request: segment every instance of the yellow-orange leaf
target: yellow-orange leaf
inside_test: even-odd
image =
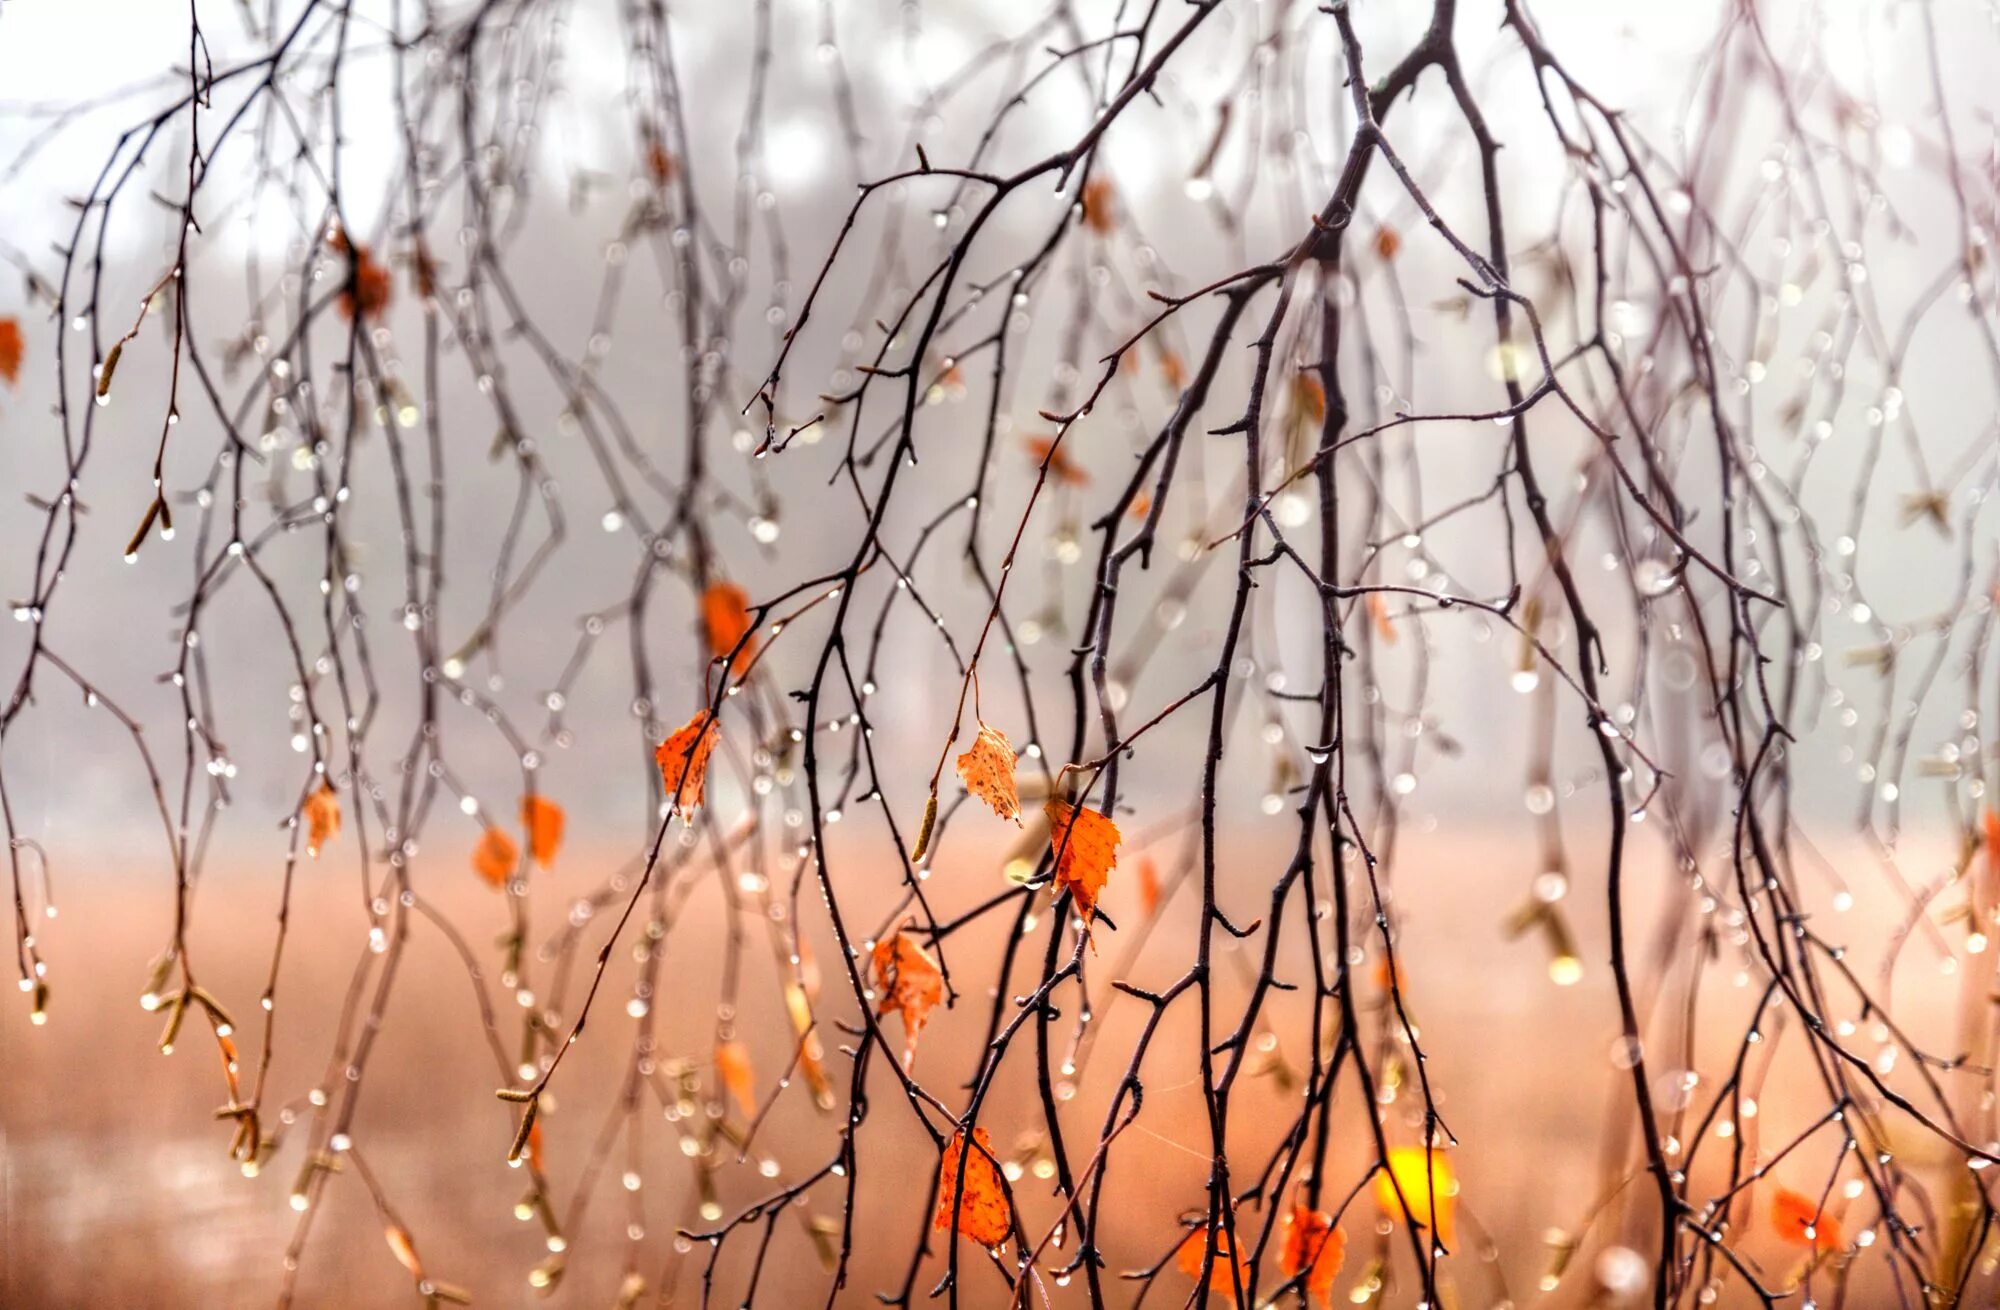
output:
[[[484,830],[473,852],[471,861],[474,871],[495,889],[503,888],[517,868],[519,853],[515,842],[500,828],[489,825]]]
[[[1291,403],[1295,419],[1309,420],[1316,423],[1322,421],[1325,415],[1326,401],[1324,386],[1318,378],[1308,373],[1300,373],[1294,376],[1291,385]]]
[[[1159,364],[1163,378],[1169,388],[1177,392],[1184,388],[1186,381],[1186,372],[1184,364],[1179,354],[1167,348],[1160,351]]]
[[[1091,913],[1114,865],[1121,835],[1113,820],[1098,811],[1074,806],[1054,796],[1044,806],[1050,828],[1052,848],[1058,853],[1055,880],[1056,891],[1069,890],[1086,917]]]
[[[1017,758],[1005,734],[981,721],[977,736],[970,749],[956,759],[957,770],[968,791],[989,805],[999,817],[1020,823],[1021,808],[1015,777]]]
[[[1334,1282],[1344,1263],[1346,1239],[1343,1231],[1334,1227],[1331,1215],[1299,1204],[1284,1220],[1279,1258],[1280,1269],[1290,1279],[1309,1269],[1305,1289],[1324,1307],[1330,1307]]]
[[[13,317],[0,318],[0,378],[4,378],[10,385],[17,383],[24,352],[24,340],[18,320]]]
[[[1990,872],[2000,876],[2000,813],[1989,807],[1983,813],[1983,827],[1988,865]]]
[[[1208,1287],[1210,1291],[1234,1296],[1238,1284],[1247,1289],[1249,1284],[1248,1262],[1238,1259],[1232,1271],[1231,1245],[1228,1233],[1217,1228],[1214,1232],[1216,1251],[1209,1274]],[[1204,1227],[1191,1230],[1178,1249],[1175,1262],[1182,1273],[1192,1279],[1199,1279],[1207,1254],[1209,1229]]]
[[[1380,592],[1371,591],[1367,595],[1366,602],[1369,614],[1372,620],[1379,638],[1385,645],[1394,645],[1398,639],[1398,633],[1384,597]]]
[[[397,1225],[391,1224],[385,1228],[385,1237],[388,1245],[395,1257],[415,1278],[422,1279],[424,1275],[422,1264],[416,1252],[413,1240],[406,1230]]]
[[[1374,248],[1377,256],[1386,261],[1394,258],[1400,249],[1401,239],[1399,235],[1394,229],[1385,225],[1377,228],[1374,238]]]
[[[1088,472],[1071,460],[1066,451],[1059,446],[1054,438],[1046,437],[1030,438],[1027,444],[1030,454],[1038,463],[1046,462],[1050,474],[1060,483],[1068,485],[1087,485],[1090,480]]]
[[[537,1173],[544,1172],[543,1139],[542,1123],[538,1117],[530,1128],[526,1146],[526,1155],[531,1168]]]
[[[323,782],[306,800],[304,807],[308,833],[307,842],[308,853],[316,858],[324,845],[337,835],[342,819],[337,795],[330,784]]]
[[[735,584],[723,582],[710,585],[703,595],[702,606],[705,629],[712,653],[718,660],[736,653],[729,668],[733,671],[747,666],[754,652],[754,643],[742,641],[751,630],[752,619],[746,592]]]
[[[661,771],[669,808],[685,816],[703,803],[706,777],[710,757],[719,737],[715,716],[705,708],[657,747],[656,759]]]
[[[905,1030],[904,1066],[908,1068],[917,1040],[930,1012],[942,1000],[943,986],[941,970],[916,935],[906,931],[899,931],[891,938],[876,943],[872,958],[875,987],[879,995],[878,1013],[900,1012]]]
[[[732,1040],[719,1043],[715,1051],[715,1065],[719,1078],[746,1118],[754,1118],[756,1114],[755,1080],[753,1067],[747,1047],[740,1041]]]
[[[936,1218],[933,1225],[939,1230],[952,1230],[956,1214],[956,1232],[992,1249],[1007,1241],[1011,1228],[1011,1210],[1001,1174],[992,1156],[991,1141],[983,1127],[973,1129],[976,1147],[965,1161],[964,1195],[961,1202],[957,1182],[964,1137],[963,1131],[955,1133],[941,1155]]]
[[[521,803],[521,817],[532,858],[545,867],[551,867],[564,833],[566,817],[561,805],[539,794],[525,795]]]
[[[1779,1188],[1772,1199],[1771,1222],[1781,1239],[1788,1244],[1813,1248],[1821,1252],[1837,1251],[1845,1245],[1842,1225],[1836,1217],[1823,1211],[1814,1199],[1789,1189]]]
[[[352,287],[343,286],[337,297],[338,307],[343,318],[351,320],[358,314],[365,319],[379,318],[392,299],[394,284],[390,271],[376,259],[367,248],[356,245],[354,249],[355,266]],[[346,252],[346,242],[336,234],[333,244],[336,250]]]
[[[1416,1147],[1393,1147],[1388,1151],[1387,1169],[1375,1174],[1375,1198],[1382,1213],[1394,1222],[1403,1222],[1405,1215],[1403,1202],[1407,1202],[1409,1216],[1418,1224],[1432,1229],[1437,1239],[1449,1249],[1453,1239],[1455,1206],[1459,1187],[1448,1158],[1442,1151]],[[1398,1202],[1398,1188],[1404,1201]]]

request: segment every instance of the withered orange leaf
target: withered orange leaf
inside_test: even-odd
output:
[[[491,886],[497,889],[503,888],[517,868],[519,854],[517,845],[506,832],[496,826],[487,825],[474,849],[471,862],[475,872]]]
[[[941,1156],[935,1229],[952,1230],[956,1213],[956,1232],[992,1249],[1006,1241],[1011,1230],[1011,1209],[1000,1171],[994,1160],[990,1138],[983,1128],[974,1128],[975,1148],[965,1162],[965,1184],[962,1202],[958,1190],[958,1170],[965,1135],[962,1130],[954,1134]]]
[[[1248,1261],[1236,1260],[1232,1271],[1230,1238],[1226,1231],[1217,1228],[1214,1233],[1216,1253],[1209,1274],[1208,1287],[1210,1291],[1233,1296],[1239,1284],[1247,1290],[1249,1284]],[[1201,1227],[1190,1231],[1177,1250],[1176,1265],[1189,1278],[1198,1280],[1207,1255],[1209,1228]]]
[[[1045,804],[1052,848],[1058,853],[1055,881],[1056,891],[1069,890],[1086,917],[1092,912],[1116,862],[1116,849],[1122,839],[1116,824],[1102,812],[1076,806],[1053,796]]]
[[[1157,910],[1161,895],[1161,887],[1156,861],[1149,855],[1140,860],[1137,873],[1142,914],[1150,919]]]
[[[943,987],[941,969],[925,949],[922,940],[913,933],[898,930],[892,937],[876,943],[872,957],[874,984],[879,995],[878,1013],[901,1012],[905,1034],[904,1067],[909,1067],[917,1040],[930,1012],[942,1000]]]
[[[665,185],[673,181],[677,174],[678,167],[676,157],[665,149],[663,145],[656,140],[648,144],[647,157],[647,168],[656,183]]]
[[[970,749],[957,758],[956,765],[959,775],[970,793],[989,805],[999,817],[1020,823],[1021,807],[1015,776],[1017,757],[1004,733],[981,721],[977,736]]]
[[[392,298],[394,285],[391,273],[366,247],[355,245],[354,252],[353,284],[342,288],[336,301],[343,318],[352,320],[358,312],[365,319],[379,318]],[[335,249],[344,251],[346,242],[336,236]]]
[[[708,586],[701,600],[705,630],[713,656],[719,659],[735,654],[730,666],[732,671],[746,666],[754,652],[754,644],[745,642],[739,651],[738,645],[750,631],[752,622],[747,595],[742,588],[731,583],[721,582]]]
[[[1334,1282],[1344,1263],[1346,1241],[1345,1232],[1334,1227],[1331,1214],[1298,1204],[1284,1220],[1279,1258],[1280,1269],[1289,1278],[1309,1270],[1305,1290],[1324,1307],[1330,1307]]]
[[[705,779],[711,754],[719,738],[715,715],[704,707],[687,723],[667,738],[656,750],[656,760],[661,769],[669,808],[684,816],[700,806],[704,801]]]
[[[1386,645],[1394,645],[1398,639],[1398,632],[1384,596],[1380,592],[1372,591],[1367,594],[1366,605],[1380,640]]]
[[[10,385],[17,384],[24,351],[23,335],[17,318],[11,317],[0,318],[0,378],[4,378]]]
[[[341,821],[341,813],[337,795],[329,783],[323,782],[306,800],[304,810],[307,823],[307,849],[309,854],[316,858],[325,844],[338,834]]]
[[[521,804],[521,816],[532,858],[545,867],[551,866],[563,837],[566,821],[565,811],[561,805],[540,794],[532,794],[523,796]]]
[[[1321,380],[1309,373],[1302,372],[1295,375],[1291,384],[1291,403],[1294,417],[1319,422],[1324,419],[1326,406],[1325,390]]]
[[[1068,485],[1087,485],[1090,480],[1088,472],[1071,460],[1065,450],[1058,446],[1054,438],[1046,437],[1030,438],[1027,444],[1031,456],[1039,463],[1046,462],[1049,472],[1060,483]]]
[[[1401,236],[1392,228],[1384,225],[1378,227],[1374,236],[1374,249],[1377,256],[1386,261],[1394,258],[1401,248]]]
[[[1110,180],[1105,178],[1095,178],[1084,186],[1080,199],[1083,223],[1091,230],[1100,234],[1109,234],[1115,228],[1116,218],[1114,211],[1115,190]]]
[[[388,1245],[395,1257],[415,1278],[422,1279],[424,1275],[423,1267],[415,1249],[413,1240],[407,1231],[397,1224],[390,1224],[385,1229],[385,1237]]]
[[[1819,1204],[1810,1197],[1786,1188],[1778,1188],[1772,1200],[1770,1217],[1772,1225],[1782,1240],[1791,1245],[1810,1247],[1823,1253],[1841,1249],[1845,1246],[1842,1226],[1838,1218],[1821,1210]]]
[[[1178,353],[1169,349],[1162,349],[1159,356],[1159,364],[1164,381],[1169,388],[1177,392],[1183,389],[1186,383],[1186,372],[1184,364]]]
[[[729,1040],[718,1044],[715,1051],[715,1066],[720,1080],[746,1118],[754,1118],[756,1114],[755,1077],[750,1055],[747,1048],[741,1041]]]
[[[542,1122],[538,1117],[531,1126],[526,1143],[526,1155],[531,1168],[538,1173],[544,1172],[543,1139]]]

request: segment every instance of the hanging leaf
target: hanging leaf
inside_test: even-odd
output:
[[[977,736],[970,749],[957,758],[956,765],[960,777],[968,791],[991,807],[998,816],[1020,824],[1021,808],[1015,777],[1017,758],[1005,734],[981,721]]]
[[[732,1097],[746,1119],[754,1119],[757,1112],[754,1071],[747,1047],[741,1041],[729,1040],[718,1044],[715,1051],[715,1066],[721,1082]]]
[[[1249,1270],[1247,1260],[1231,1260],[1232,1249],[1228,1233],[1219,1228],[1214,1231],[1216,1251],[1209,1273],[1208,1290],[1234,1297],[1238,1286],[1247,1289],[1249,1285]],[[1209,1228],[1201,1227],[1190,1232],[1177,1250],[1176,1265],[1188,1278],[1199,1280],[1203,1265],[1208,1260]]]
[[[647,151],[647,168],[654,181],[663,186],[672,182],[678,174],[678,164],[675,156],[666,150],[660,142],[655,140],[649,143]]]
[[[1386,645],[1395,645],[1399,635],[1385,599],[1381,592],[1371,591],[1366,596],[1367,609],[1379,638]]]
[[[937,1209],[934,1227],[939,1230],[951,1230],[956,1213],[956,1232],[991,1249],[1005,1243],[1011,1231],[1011,1209],[1000,1170],[994,1161],[990,1138],[983,1128],[974,1128],[975,1149],[965,1163],[964,1197],[960,1203],[957,1184],[960,1155],[963,1149],[964,1131],[956,1132],[943,1151],[940,1166]]]
[[[904,1067],[909,1068],[918,1037],[930,1012],[942,1000],[943,988],[941,969],[925,949],[921,938],[907,931],[897,931],[894,936],[876,943],[872,958],[875,987],[879,995],[878,1013],[900,1012],[905,1032]]]
[[[1091,230],[1101,235],[1112,233],[1116,225],[1115,204],[1115,189],[1108,178],[1096,178],[1087,183],[1082,191],[1080,199],[1083,223]]]
[[[1162,892],[1156,861],[1149,855],[1141,858],[1137,872],[1142,914],[1149,919],[1157,912]]]
[[[1421,1226],[1431,1228],[1437,1240],[1448,1248],[1453,1242],[1455,1204],[1459,1188],[1447,1155],[1439,1150],[1405,1146],[1389,1149],[1386,1169],[1375,1174],[1375,1196],[1379,1210],[1393,1222],[1401,1223],[1405,1217],[1404,1202],[1408,1203],[1408,1216]]]
[[[390,270],[376,259],[368,248],[357,244],[353,248],[354,263],[352,285],[343,285],[336,299],[342,318],[352,321],[358,314],[365,319],[378,319],[387,307],[393,295],[394,283]],[[330,244],[339,253],[347,253],[348,243],[343,235],[337,232],[330,238]]]
[[[539,794],[523,796],[521,804],[521,818],[532,858],[543,867],[551,867],[564,833],[566,816],[561,805]]]
[[[17,384],[24,352],[24,341],[18,319],[11,317],[0,318],[0,375],[10,386]]]
[[[1087,485],[1090,480],[1089,473],[1069,458],[1067,451],[1059,446],[1053,437],[1037,437],[1028,439],[1027,448],[1031,456],[1038,464],[1046,462],[1050,474],[1061,484],[1076,486]]]
[[[527,1135],[526,1144],[526,1157],[532,1170],[538,1173],[544,1172],[543,1131],[541,1120],[538,1116],[533,1122]]]
[[[1296,1277],[1303,1271],[1309,1271],[1305,1284],[1307,1292],[1324,1307],[1330,1307],[1334,1283],[1344,1263],[1346,1241],[1345,1232],[1334,1227],[1332,1215],[1298,1204],[1283,1221],[1279,1263],[1281,1271],[1289,1278]]]
[[[1392,228],[1384,225],[1378,227],[1374,235],[1373,245],[1376,255],[1384,261],[1392,260],[1400,250],[1401,236]]]
[[[416,1252],[413,1240],[408,1232],[400,1226],[392,1223],[385,1228],[385,1239],[396,1259],[417,1279],[424,1279],[423,1267]]]
[[[1113,820],[1098,811],[1074,806],[1054,796],[1044,806],[1050,829],[1051,848],[1058,852],[1055,882],[1056,891],[1069,890],[1086,917],[1092,912],[1116,862],[1116,850],[1122,838]]]
[[[656,750],[656,759],[661,769],[669,808],[685,817],[703,803],[706,776],[710,756],[719,738],[715,715],[705,707],[687,723],[666,739]]]
[[[518,867],[519,849],[506,832],[496,826],[488,825],[473,851],[471,863],[475,872],[493,888],[502,889]]]
[[[305,803],[304,810],[307,823],[307,852],[316,859],[325,844],[338,834],[341,822],[341,813],[337,795],[329,783],[322,781],[318,789],[311,793]]]
[[[1291,405],[1295,419],[1317,424],[1324,420],[1326,409],[1326,397],[1323,383],[1310,373],[1301,372],[1294,376],[1291,383]]]
[[[2000,876],[2000,812],[1988,807],[1983,814],[1983,829],[1986,854],[1989,869],[1995,876]]]
[[[1818,1202],[1806,1195],[1780,1187],[1773,1196],[1770,1215],[1772,1225],[1782,1240],[1791,1245],[1812,1248],[1822,1253],[1840,1250],[1845,1246],[1842,1226],[1838,1218],[1822,1210]]]
[[[746,591],[734,584],[721,582],[707,588],[701,601],[705,630],[713,656],[719,659],[735,654],[729,668],[732,672],[747,666],[754,653],[754,644],[743,640],[751,630],[752,620]]]
[[[1186,372],[1184,363],[1178,353],[1170,349],[1161,349],[1159,356],[1159,366],[1164,381],[1169,389],[1177,393],[1186,387]]]

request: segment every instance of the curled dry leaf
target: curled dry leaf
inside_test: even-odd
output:
[[[1286,1217],[1283,1224],[1279,1263],[1281,1271],[1289,1278],[1297,1277],[1301,1272],[1308,1271],[1305,1286],[1308,1293],[1324,1307],[1330,1307],[1334,1283],[1344,1263],[1346,1240],[1344,1232],[1334,1227],[1331,1214],[1298,1204]]]
[[[992,1249],[1007,1241],[1011,1228],[1011,1209],[1000,1171],[994,1160],[990,1138],[983,1128],[973,1129],[976,1147],[965,1161],[964,1195],[961,1202],[958,1190],[958,1173],[964,1138],[963,1130],[954,1134],[941,1156],[935,1229],[946,1231],[954,1229],[961,1235]]]
[[[17,384],[24,351],[24,341],[18,319],[11,317],[0,318],[0,376],[10,385]]]
[[[1437,1240],[1449,1249],[1453,1240],[1455,1204],[1459,1189],[1450,1161],[1443,1151],[1416,1146],[1390,1147],[1386,1169],[1375,1174],[1375,1198],[1380,1211],[1393,1222],[1400,1223],[1405,1219],[1404,1201],[1408,1207],[1408,1216],[1420,1225],[1432,1229]],[[1398,1201],[1398,1188],[1404,1200]]]
[[[957,758],[956,765],[960,777],[968,791],[991,807],[999,817],[1020,823],[1021,807],[1015,776],[1017,757],[1005,734],[981,721],[977,736],[970,749]]]
[[[390,270],[376,259],[368,248],[357,244],[353,248],[354,265],[352,286],[343,286],[337,297],[338,308],[343,318],[351,320],[358,314],[365,319],[378,319],[392,299],[394,284]],[[349,244],[337,232],[330,241],[336,251],[346,253]]]
[[[487,825],[474,849],[471,861],[473,870],[494,889],[502,889],[518,867],[519,852],[516,844],[506,832],[496,826]]]
[[[930,1012],[941,1001],[943,990],[941,970],[915,934],[899,930],[890,938],[877,942],[872,957],[875,988],[879,994],[878,1013],[900,1012],[905,1030],[904,1067],[909,1067],[917,1040]]]
[[[715,715],[705,707],[687,723],[666,739],[656,750],[656,760],[661,770],[669,808],[685,816],[703,803],[709,758],[719,738]]]
[[[1044,807],[1050,827],[1050,845],[1057,853],[1055,887],[1058,892],[1069,890],[1086,917],[1092,912],[1116,862],[1116,850],[1122,838],[1116,824],[1102,812],[1078,807],[1052,796]]]
[[[702,612],[705,631],[713,657],[720,659],[734,655],[729,667],[732,672],[747,667],[754,653],[754,643],[743,641],[751,629],[752,621],[747,594],[742,588],[731,583],[721,582],[709,586],[702,596]]]
[[[544,867],[551,867],[563,837],[566,821],[565,811],[561,805],[539,794],[525,795],[521,803],[521,817],[532,858]]]
[[[719,1079],[746,1119],[755,1117],[757,1109],[756,1103],[754,1070],[747,1047],[741,1041],[731,1040],[718,1043],[715,1052],[715,1065]]]
[[[1239,1285],[1247,1290],[1250,1281],[1247,1261],[1237,1259],[1232,1270],[1230,1237],[1226,1231],[1217,1228],[1214,1232],[1216,1251],[1209,1273],[1208,1286],[1209,1291],[1233,1296]],[[1190,1231],[1177,1250],[1176,1263],[1181,1272],[1192,1279],[1199,1280],[1203,1265],[1207,1259],[1209,1228],[1201,1227]]]
[[[316,858],[325,844],[338,834],[341,821],[341,813],[337,795],[329,783],[322,781],[319,787],[310,794],[304,805],[304,811],[307,824],[307,852]]]
[[[1772,1225],[1782,1240],[1791,1245],[1812,1248],[1822,1253],[1840,1250],[1845,1246],[1843,1228],[1838,1218],[1823,1211],[1817,1201],[1801,1193],[1780,1187],[1772,1198],[1770,1217]]]

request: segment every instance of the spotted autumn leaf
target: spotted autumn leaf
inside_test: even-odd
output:
[[[1020,823],[1021,807],[1015,776],[1017,757],[1004,733],[981,721],[977,735],[970,749],[958,756],[956,763],[958,774],[969,792],[992,808],[999,817]]]
[[[566,821],[565,811],[561,805],[540,794],[524,795],[521,804],[521,820],[528,839],[530,853],[535,862],[545,867],[551,867],[563,837]]]
[[[1074,806],[1054,796],[1045,804],[1045,815],[1050,826],[1050,845],[1057,853],[1055,890],[1069,890],[1086,917],[1092,912],[1116,862],[1116,850],[1122,838],[1113,820],[1098,811]]]
[[[730,666],[732,672],[747,666],[754,652],[754,643],[742,642],[751,629],[752,619],[746,592],[734,583],[720,582],[708,587],[701,598],[704,626],[712,654],[717,660],[735,654]]]
[[[11,317],[0,318],[0,376],[10,385],[17,384],[24,351],[24,340],[18,319]]]
[[[661,770],[669,808],[684,817],[703,803],[709,758],[719,738],[715,715],[706,707],[666,739],[656,750],[656,760]]]
[[[1386,1169],[1375,1174],[1375,1199],[1382,1214],[1397,1224],[1405,1219],[1404,1201],[1408,1207],[1408,1217],[1421,1226],[1432,1229],[1437,1240],[1449,1249],[1453,1240],[1455,1207],[1459,1186],[1448,1157],[1443,1151],[1419,1146],[1390,1147]]]
[[[1237,1258],[1232,1269],[1230,1237],[1226,1231],[1217,1228],[1214,1232],[1215,1242],[1215,1256],[1209,1271],[1208,1291],[1234,1297],[1238,1286],[1248,1289],[1249,1284],[1248,1262]],[[1200,1227],[1190,1231],[1177,1249],[1176,1266],[1189,1278],[1199,1280],[1203,1265],[1207,1259],[1209,1228]]]
[[[965,1160],[964,1192],[962,1202],[958,1190],[958,1171],[965,1136],[962,1130],[954,1134],[941,1156],[935,1229],[948,1232],[955,1227],[957,1233],[991,1249],[1007,1241],[1011,1228],[1011,1208],[1000,1171],[994,1159],[990,1137],[982,1127],[973,1130],[976,1147]]]
[[[338,834],[341,822],[341,813],[337,795],[331,786],[324,782],[305,801],[304,810],[307,826],[307,852],[316,859],[325,844]]]
[[[895,1011],[901,1014],[905,1033],[904,1066],[909,1067],[917,1040],[930,1012],[943,999],[942,971],[926,950],[920,937],[906,931],[898,931],[891,937],[876,943],[872,957],[874,984],[879,996],[877,1013],[886,1014]]]
[[[729,1040],[718,1044],[715,1051],[715,1066],[719,1079],[746,1119],[754,1118],[757,1112],[754,1070],[747,1047],[741,1041]]]
[[[474,849],[471,861],[473,870],[494,889],[502,889],[518,867],[519,853],[517,845],[505,831],[496,826],[488,825]]]
[[[1306,1291],[1326,1310],[1331,1304],[1334,1283],[1344,1263],[1346,1240],[1344,1231],[1334,1227],[1331,1214],[1298,1204],[1284,1219],[1278,1267],[1290,1279],[1307,1270]]]
[[[1086,485],[1091,481],[1088,472],[1069,458],[1068,452],[1059,446],[1053,437],[1038,437],[1027,440],[1027,448],[1032,458],[1038,463],[1046,462],[1049,474],[1060,484],[1076,486]]]
[[[1838,1218],[1823,1211],[1817,1201],[1801,1193],[1778,1187],[1772,1199],[1770,1217],[1772,1225],[1782,1240],[1791,1245],[1811,1248],[1823,1253],[1840,1250],[1845,1246],[1843,1228]]]
[[[1115,205],[1116,193],[1111,181],[1105,178],[1095,178],[1084,186],[1080,199],[1083,223],[1092,231],[1106,236],[1115,229],[1116,223]]]

